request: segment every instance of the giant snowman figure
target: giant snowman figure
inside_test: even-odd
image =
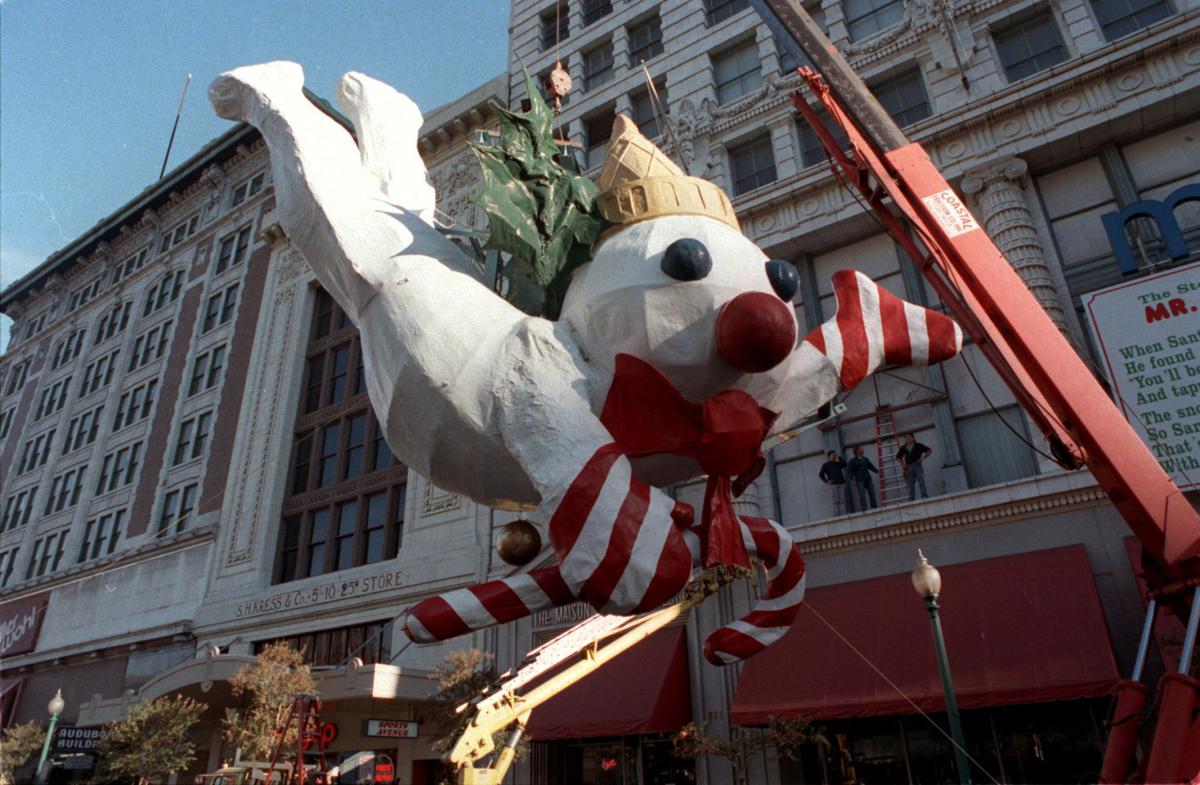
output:
[[[411,100],[378,81],[351,72],[342,78],[335,98],[356,129],[357,141],[303,96],[303,71],[294,63],[279,62],[236,69],[215,79],[208,96],[219,115],[257,126],[270,149],[280,224],[360,330],[370,398],[396,457],[437,485],[488,506],[530,508],[553,549],[557,564],[427,599],[408,611],[404,629],[417,642],[435,641],[581,599],[605,613],[636,613],[659,606],[683,589],[697,568],[763,564],[767,588],[750,614],[712,633],[705,645],[706,658],[721,665],[748,657],[783,636],[794,619],[804,591],[804,564],[785,529],[770,520],[737,516],[731,501],[763,469],[763,440],[794,425],[883,364],[924,364],[947,359],[962,346],[959,328],[943,315],[901,301],[853,270],[834,275],[837,315],[800,341],[794,309],[796,274],[785,262],[772,262],[742,233],[729,200],[716,184],[686,175],[623,117],[618,117],[598,184],[601,213],[610,224],[570,283],[557,322],[524,314],[477,280],[470,261],[433,226],[435,196],[416,146],[422,116]],[[699,515],[660,488],[707,474],[705,503]]]

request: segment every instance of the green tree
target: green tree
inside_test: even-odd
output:
[[[826,744],[821,732],[805,720],[770,718],[767,727],[752,727],[732,726],[728,736],[710,732],[691,723],[680,729],[673,738],[673,748],[676,756],[694,758],[709,756],[723,758],[729,761],[733,771],[734,781],[737,785],[747,785],[750,759],[765,750],[774,747],[782,758],[795,759],[805,743]]]
[[[277,730],[285,724],[297,694],[316,694],[316,687],[309,665],[304,662],[303,654],[281,641],[267,646],[259,653],[255,664],[242,667],[229,682],[235,698],[247,697],[247,705],[241,710],[227,709],[224,721],[224,735],[227,742],[241,749],[243,759],[267,760],[274,752],[279,741]],[[292,756],[286,753],[295,750],[298,724],[294,719],[284,734],[284,753],[280,760],[290,760]]]
[[[0,785],[11,785],[15,782],[14,771],[27,763],[32,756],[41,748],[45,738],[46,729],[35,720],[8,728],[0,738]]]
[[[125,719],[107,726],[98,749],[100,780],[133,779],[140,785],[146,785],[154,775],[166,775],[189,768],[195,756],[195,744],[190,735],[207,705],[181,695],[176,695],[138,704],[131,709]]]
[[[434,707],[432,714],[436,726],[445,730],[445,734],[436,739],[431,746],[436,752],[446,752],[451,748],[467,718],[467,713],[458,714],[456,708],[482,693],[495,679],[497,674],[492,663],[492,655],[476,649],[452,650],[432,671],[439,689],[430,697]]]

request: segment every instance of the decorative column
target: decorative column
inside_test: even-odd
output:
[[[962,180],[962,190],[973,199],[985,229],[1036,299],[1058,328],[1065,333],[1067,328],[1063,310],[1051,273],[1032,212],[1025,198],[1023,182],[1028,170],[1027,162],[1018,158],[1010,158],[969,171]]]

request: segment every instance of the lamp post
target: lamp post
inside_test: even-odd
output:
[[[931,621],[935,646],[944,692],[951,733],[954,744],[954,755],[961,785],[972,785],[969,763],[965,753],[965,744],[946,650],[939,617],[938,597],[941,589],[941,577],[936,568],[929,564],[922,552],[918,549],[918,560],[911,576],[914,589],[924,599]]]
[[[48,710],[51,718],[39,761],[37,773],[38,783],[44,783],[48,779],[45,767],[58,718],[65,707],[65,702],[61,694],[61,689],[58,689],[48,705]]]

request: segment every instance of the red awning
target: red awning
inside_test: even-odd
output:
[[[1119,679],[1105,622],[1084,546],[1078,545],[942,567],[941,620],[960,709],[1101,696]],[[772,717],[801,716],[817,720],[916,713],[912,706],[816,617],[822,615],[924,711],[944,710],[945,706],[928,615],[907,573],[810,590],[793,629],[778,643],[747,662],[734,698],[732,717],[737,724],[760,724]]]
[[[529,738],[540,741],[570,738],[588,738],[674,731],[691,720],[685,628],[677,626],[658,631],[637,646],[625,652],[533,711],[527,729]]]

